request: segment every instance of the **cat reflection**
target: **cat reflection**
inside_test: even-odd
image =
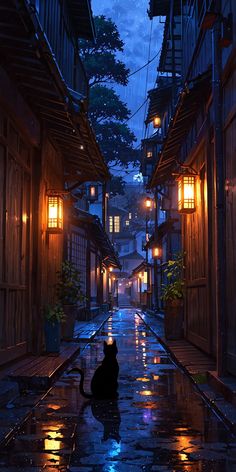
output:
[[[93,414],[94,418],[102,424],[104,429],[103,434],[103,440],[104,442],[110,439],[116,440],[117,443],[119,443],[121,439],[119,432],[121,420],[118,402],[115,398],[114,400],[98,400],[100,401],[93,400],[90,402],[92,414]]]

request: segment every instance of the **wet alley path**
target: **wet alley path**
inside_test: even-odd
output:
[[[124,309],[114,313],[94,340],[73,363],[86,370],[86,379],[85,390],[89,391],[90,379],[95,369],[103,358],[103,341],[111,337],[117,340],[118,352],[117,358],[120,366],[119,383],[119,399],[115,401],[103,401],[91,402],[81,397],[78,390],[79,380],[77,376],[64,374],[38,406],[15,437],[0,454],[0,472],[13,471],[31,472],[48,471],[95,472],[99,471],[110,472],[148,471],[167,472],[187,471],[198,472],[236,472],[236,442],[224,426],[205,404],[188,379],[171,361],[168,355],[147,328],[133,309]]]

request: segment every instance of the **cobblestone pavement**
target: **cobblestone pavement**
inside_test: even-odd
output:
[[[103,341],[110,337],[116,339],[118,347],[118,360],[120,365],[119,386],[119,399],[115,401],[89,401],[81,398],[78,390],[79,380],[75,374],[64,374],[28,419],[16,435],[0,454],[0,472],[12,471],[37,472],[44,470],[50,472],[60,471],[81,472],[132,472],[145,471],[168,472],[236,472],[236,441],[223,424],[205,404],[188,379],[171,361],[167,354],[133,310],[124,309],[114,313],[94,340],[74,362],[86,370],[86,389],[89,390],[89,381],[95,368],[103,358]]]

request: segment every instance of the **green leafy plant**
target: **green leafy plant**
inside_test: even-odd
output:
[[[43,310],[45,319],[52,324],[54,324],[58,322],[62,322],[65,321],[65,315],[62,307],[60,304],[57,304],[53,305],[46,305]]]
[[[81,280],[80,273],[74,264],[71,261],[67,260],[61,264],[61,270],[57,272],[58,280],[56,286],[56,290],[58,299],[62,305],[74,305],[85,300],[86,299],[81,288]]]
[[[166,302],[183,298],[184,292],[184,286],[185,286],[183,277],[184,261],[184,253],[177,253],[172,260],[168,260],[168,261],[165,265],[164,273],[166,274],[167,279],[167,283],[162,285],[162,299]]]

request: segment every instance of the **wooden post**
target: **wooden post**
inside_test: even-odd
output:
[[[156,258],[154,258],[154,300],[155,310],[159,310],[159,305],[158,286],[158,262]],[[154,219],[154,243],[156,246],[158,239],[158,192],[156,187],[155,192],[154,201],[155,209],[154,207],[155,212]]]
[[[217,236],[216,240],[217,262],[216,273],[217,271],[217,292],[216,296],[217,324],[217,372],[219,376],[223,376],[226,372],[226,302],[226,245],[225,198],[225,171],[223,149],[223,131],[222,118],[223,114],[222,99],[222,86],[221,82],[222,64],[222,54],[219,42],[221,35],[221,17],[218,13],[218,17],[214,25],[213,32],[213,100],[214,124],[215,154],[216,184],[216,218]],[[221,13],[221,0],[216,0],[215,10]]]
[[[91,271],[91,258],[90,243],[90,239],[87,240],[86,261],[86,307],[90,314],[91,304],[91,275],[90,277]]]

